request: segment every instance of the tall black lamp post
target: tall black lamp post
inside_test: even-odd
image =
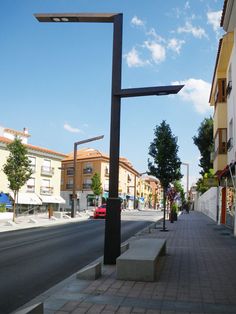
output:
[[[35,16],[39,22],[53,22],[57,23],[82,22],[113,23],[113,47],[112,70],[111,110],[110,133],[110,166],[109,189],[109,197],[107,203],[107,215],[105,229],[104,260],[104,264],[116,264],[116,259],[120,254],[121,235],[120,220],[120,200],[118,196],[119,172],[119,159],[120,137],[120,110],[121,98],[126,97],[131,97],[157,95],[158,96],[178,93],[184,85],[159,86],[127,89],[121,89],[122,50],[122,32],[123,14],[119,13],[117,14],[109,13],[101,14],[95,13],[57,14],[35,14]]]

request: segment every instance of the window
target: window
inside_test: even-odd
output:
[[[90,179],[84,179],[83,184],[83,189],[90,189],[91,188],[92,180]]]
[[[87,164],[86,162],[83,168],[83,173],[86,174],[91,174],[93,170],[92,163],[91,162],[87,162]]]
[[[44,179],[43,178],[42,183],[40,190],[40,194],[45,195],[52,195],[53,193],[53,187],[50,187],[50,180],[46,179]]]
[[[215,155],[218,154],[226,154],[227,152],[227,130],[226,128],[222,129],[218,129],[215,138]]]
[[[231,64],[230,64],[228,72],[228,76],[227,81],[228,82],[227,85],[226,92],[227,96],[229,96],[231,92],[232,88],[232,69]]]
[[[34,174],[36,170],[36,158],[34,157],[28,156],[30,157],[28,157],[30,162],[30,166]]]
[[[69,190],[73,189],[73,178],[68,178],[67,180],[66,189],[70,189]]]
[[[230,151],[233,146],[233,117],[230,121],[229,126],[229,138],[227,144],[227,150]]]
[[[35,192],[35,179],[34,178],[30,178],[27,182],[27,192]]]
[[[54,168],[51,167],[51,160],[47,159],[44,159],[43,162],[43,166],[41,168],[41,175],[43,175],[52,176],[54,171]]]
[[[214,100],[215,98],[215,105],[218,102],[226,102],[226,79],[224,78],[222,79],[218,79],[217,82],[215,93]]]

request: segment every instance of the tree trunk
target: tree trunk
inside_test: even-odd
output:
[[[164,187],[163,194],[164,207],[163,216],[163,231],[167,230],[166,229],[165,225],[166,211],[166,190]]]
[[[15,222],[15,218],[16,206],[16,199],[17,193],[18,192],[14,191],[14,195],[13,206],[13,222]]]

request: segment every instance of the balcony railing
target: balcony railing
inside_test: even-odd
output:
[[[90,190],[91,188],[91,183],[84,183],[83,185],[83,189],[86,190]]]
[[[90,167],[85,168],[83,170],[83,174],[91,174],[93,171],[94,170]]]
[[[229,140],[227,142],[227,151],[230,151],[232,149],[233,145],[233,138],[229,138]]]
[[[53,193],[53,187],[47,187],[41,186],[40,189],[40,194],[43,195],[52,195]]]
[[[70,176],[74,175],[74,169],[72,168],[68,168],[67,171],[67,175]]]
[[[231,92],[232,88],[232,81],[230,81],[232,80],[228,81],[227,88],[226,87],[226,92],[227,96],[229,96]]]
[[[32,173],[35,173],[36,171],[36,166],[34,165],[30,165],[30,167],[32,171]]]
[[[54,173],[54,168],[46,166],[41,166],[41,175],[50,176],[52,176]]]
[[[34,193],[35,191],[35,186],[33,185],[27,185],[27,192]]]
[[[68,190],[72,190],[73,188],[73,183],[67,183],[66,186],[67,191]]]

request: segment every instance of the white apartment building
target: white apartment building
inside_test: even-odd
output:
[[[16,202],[19,211],[32,210],[37,208],[41,210],[48,210],[50,208],[54,210],[58,210],[61,204],[65,202],[63,198],[60,195],[61,169],[61,160],[67,156],[66,155],[44,148],[28,144],[28,140],[29,136],[27,128],[22,131],[16,131],[8,128],[0,127],[0,191],[13,197],[13,193],[9,188],[9,183],[6,176],[3,171],[3,166],[6,162],[9,152],[7,149],[7,144],[11,142],[16,136],[22,140],[22,142],[26,147],[28,151],[28,156],[31,162],[33,173],[31,177],[24,186],[20,189],[17,201]]]

